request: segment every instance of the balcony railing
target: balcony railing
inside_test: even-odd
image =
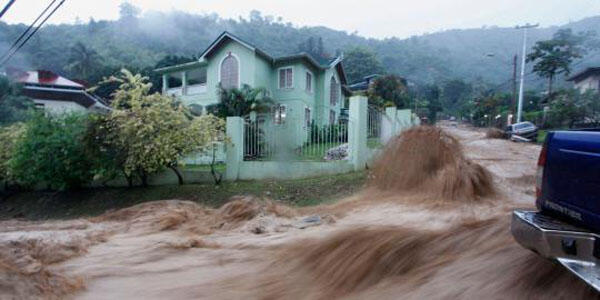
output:
[[[194,84],[196,85],[191,85],[187,86],[186,96],[187,95],[193,95],[205,93],[207,91],[207,87],[206,84]]]
[[[178,87],[176,88],[171,88],[167,89],[166,94],[169,96],[182,96],[183,94],[183,89],[182,87]]]

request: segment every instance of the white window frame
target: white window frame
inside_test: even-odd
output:
[[[273,117],[273,123],[276,125],[280,125],[285,124],[285,121],[287,117],[288,112],[288,108],[287,105],[283,104],[276,104],[272,107]],[[284,112],[283,116],[281,115],[282,109],[280,108],[283,108],[283,112]],[[276,116],[279,115],[279,117]]]
[[[339,83],[339,79],[335,74],[330,77],[329,87],[330,85],[329,98],[329,105],[332,106],[337,107],[338,104],[341,100],[341,84]],[[333,100],[331,96],[332,94],[332,88],[331,90],[333,80],[334,82],[335,80],[335,86],[336,92],[335,92],[337,99],[335,99],[335,102],[331,100]]]
[[[217,75],[218,75],[217,79],[219,84],[221,83],[221,69],[223,61],[230,55],[234,57],[237,60],[238,64],[238,84],[237,88],[239,89],[242,85],[241,81],[242,65],[241,61],[238,56],[234,53],[230,51],[223,55],[219,62],[217,69],[218,73]],[[207,85],[208,83],[208,72],[207,74]]]
[[[312,111],[310,107],[306,106],[305,107],[305,112],[304,116],[305,122],[304,121],[305,125],[304,123],[305,128],[310,128],[310,127],[312,123]]]
[[[332,109],[330,109],[329,114],[329,121],[330,125],[334,125],[336,123],[336,119],[337,115],[336,111]],[[333,114],[333,119],[332,117]]]
[[[305,81],[306,79],[305,88],[306,92],[311,93],[313,92],[313,85],[314,79],[313,81],[314,76],[312,72],[306,70]],[[306,80],[307,78],[308,80],[308,76],[310,76],[310,81]],[[309,85],[310,82],[310,87]],[[311,88],[308,88],[309,87]]]
[[[281,89],[288,89],[286,90],[293,89],[294,87],[294,67],[292,66],[285,66],[287,67],[282,67],[277,69],[277,84],[280,90]],[[284,70],[289,70],[287,69],[291,70],[292,73],[290,86],[281,87],[281,71]],[[285,78],[286,84],[287,82],[287,71],[285,75],[286,76],[286,80]]]

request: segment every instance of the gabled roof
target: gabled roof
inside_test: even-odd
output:
[[[70,88],[82,89],[85,87],[80,84],[58,75],[49,71],[37,70],[39,71],[24,71],[17,73],[13,75],[14,80],[25,85],[52,86]]]
[[[177,65],[156,69],[155,72],[162,73],[172,72],[205,65],[208,59],[217,52],[219,48],[226,44],[229,41],[234,41],[259,55],[273,65],[299,60],[304,60],[317,69],[323,70],[335,67],[340,74],[342,84],[346,84],[346,76],[342,66],[340,64],[344,57],[342,56],[331,58],[316,58],[309,53],[303,52],[275,58],[251,43],[246,41],[227,31],[224,31],[201,53],[198,61],[184,64]]]
[[[591,67],[578,72],[566,80],[569,81],[573,81],[577,82],[581,81],[590,76],[596,74],[600,74],[600,67]]]
[[[372,74],[367,76],[366,76],[362,79],[349,85],[348,88],[353,91],[365,91],[369,89],[369,86],[372,81],[377,78],[381,76],[380,74]]]
[[[54,88],[50,88],[31,86],[25,86],[22,91],[22,94],[30,98],[35,99],[44,100],[61,101],[65,101],[74,102],[86,108],[88,108],[98,103],[98,104],[102,106],[106,106],[100,100],[96,98],[92,95],[83,90],[63,89]]]
[[[107,105],[102,99],[86,91],[83,85],[68,79],[50,71],[43,70],[33,71],[24,71],[16,69],[8,69],[7,73],[13,80],[23,85],[22,94],[33,99],[57,101],[67,101],[74,102],[86,108],[96,105],[102,108],[108,109]]]
[[[235,41],[245,47],[252,51],[254,51],[258,54],[262,56],[269,61],[273,61],[273,57],[268,54],[250,43],[245,41],[229,32],[225,31],[203,51],[200,56],[200,60],[207,58],[211,56],[223,45],[228,41],[231,40]]]

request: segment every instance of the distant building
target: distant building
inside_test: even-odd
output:
[[[600,67],[591,67],[579,72],[567,79],[569,81],[574,81],[574,87],[583,93],[590,90],[598,92],[600,91]]]
[[[349,85],[348,84],[348,89],[349,89],[353,92],[360,92],[367,91],[377,78],[378,78],[382,75],[377,74],[373,74],[371,75],[366,76],[361,80],[356,82]]]
[[[43,109],[49,113],[56,114],[74,112],[87,112],[91,111],[100,112],[107,112],[110,108],[100,98],[89,93],[85,89],[83,85],[60,76],[50,71],[41,70],[35,71],[23,71],[14,69],[7,71],[7,75],[15,81],[23,85],[22,94],[32,99],[38,109]]]

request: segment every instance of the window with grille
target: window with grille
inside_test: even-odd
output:
[[[283,124],[285,123],[286,113],[286,106],[284,105],[279,104],[274,106],[273,106],[272,110],[273,114],[273,120],[275,124]]]
[[[239,88],[239,63],[237,59],[230,53],[223,61],[221,65],[220,80],[222,87],[226,89],[235,88]]]
[[[312,92],[312,74],[308,72],[306,74],[306,91],[311,92]]]
[[[307,107],[305,109],[305,124],[306,128],[310,128],[311,124],[311,109]]]
[[[289,88],[293,88],[293,68],[289,67],[291,68],[283,68],[279,70],[279,87],[280,89]]]
[[[335,106],[339,100],[339,86],[334,76],[332,76],[330,82],[330,105]]]
[[[335,125],[336,118],[336,114],[334,110],[330,110],[329,119],[329,123],[333,125],[334,123]]]

